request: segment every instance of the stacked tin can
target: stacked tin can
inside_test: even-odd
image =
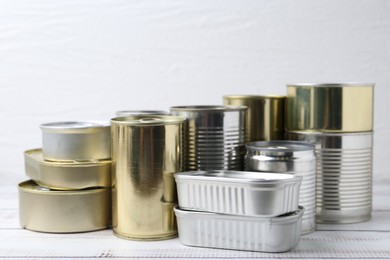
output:
[[[147,115],[137,115],[125,117],[119,117],[111,119],[112,127],[112,157],[113,161],[112,184],[113,218],[113,228],[116,235],[122,238],[136,240],[158,240],[167,239],[177,236],[177,228],[173,209],[177,202],[176,188],[173,173],[183,171],[183,152],[184,118],[175,116],[151,114]]]
[[[172,115],[181,116],[186,118],[185,154],[185,170],[242,170],[244,169],[246,116],[247,107],[243,106],[177,106],[170,109]]]
[[[213,170],[215,171],[196,171],[184,172],[175,174],[178,192],[179,206],[174,209],[177,217],[180,241],[185,245],[207,247],[232,249],[267,252],[281,252],[289,250],[298,244],[300,238],[302,219],[304,209],[298,205],[299,195],[299,187],[301,183],[302,177],[289,174],[254,172]]]
[[[99,122],[60,122],[41,125],[43,143],[42,148],[25,151],[25,167],[26,175],[32,179],[19,184],[19,209],[21,226],[27,229],[43,232],[63,233],[92,231],[108,228],[111,222],[111,171],[110,148],[110,124]]]
[[[286,126],[288,139],[304,141],[315,144],[317,159],[317,223],[353,223],[360,222],[370,219],[372,204],[372,159],[373,137],[373,106],[374,84],[349,83],[343,84],[293,84],[287,85],[287,103]]]

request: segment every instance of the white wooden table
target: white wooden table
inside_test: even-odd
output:
[[[364,223],[344,225],[319,225],[316,232],[302,237],[298,246],[289,252],[283,253],[264,253],[189,247],[183,245],[176,239],[153,242],[143,242],[123,240],[114,236],[112,230],[106,230],[88,233],[68,234],[49,234],[30,231],[22,229],[19,225],[17,188],[9,186],[0,187],[0,257],[10,259],[36,259],[61,258],[65,259],[96,258],[135,259],[160,258],[190,258],[259,259],[273,258],[292,259],[390,259],[390,185],[384,185],[376,188],[374,199],[374,209],[372,220]]]

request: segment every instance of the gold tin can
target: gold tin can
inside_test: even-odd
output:
[[[144,115],[115,118],[111,120],[112,126],[112,157],[113,161],[112,184],[113,214],[113,228],[116,235],[122,238],[137,240],[159,240],[172,238],[177,236],[177,229],[174,219],[173,207],[177,202],[176,186],[173,173],[183,171],[183,135],[185,119],[181,117],[158,115]]]
[[[291,84],[287,85],[287,92],[286,129],[289,131],[306,131],[329,132],[367,132],[373,130],[373,113],[374,91],[374,84],[354,83],[326,84],[316,84],[305,83],[301,84]]]
[[[41,186],[51,189],[62,190],[74,190],[95,187],[111,187],[111,160],[105,160],[93,162],[78,162],[76,161],[72,162],[50,161],[44,160],[42,150],[40,149],[26,150],[24,154],[25,164],[25,169],[26,175]]]
[[[111,216],[110,206],[111,204],[110,189],[106,188],[97,188],[72,191],[67,191],[51,190],[40,186],[31,180],[18,184],[19,194],[19,204],[20,224],[23,228],[35,231],[53,233],[68,233],[94,231],[109,228]]]
[[[228,105],[247,106],[246,134],[248,142],[259,141],[282,140],[284,139],[285,105],[286,96],[269,96],[247,95],[227,95],[223,97],[224,105]]]

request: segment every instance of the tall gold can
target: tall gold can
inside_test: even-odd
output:
[[[285,131],[284,127],[285,113],[285,104],[286,96],[279,96],[239,95],[227,95],[223,97],[224,106],[225,105],[247,106],[246,130],[247,142],[279,140],[284,140]]]
[[[177,228],[173,208],[177,202],[174,174],[183,170],[183,150],[184,118],[175,116],[163,115],[142,115],[140,116],[119,117],[111,119],[112,153],[113,167],[112,178],[113,222],[113,228],[116,235],[122,238],[137,240],[159,240],[171,238],[177,236]]]

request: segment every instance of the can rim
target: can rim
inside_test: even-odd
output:
[[[247,94],[249,95],[241,94],[237,94],[235,95],[224,95],[223,98],[226,99],[260,99],[258,100],[266,99],[264,100],[271,99],[284,99],[287,97],[283,95],[272,95],[274,94],[266,95],[257,95]]]
[[[45,132],[60,132],[62,133],[78,131],[83,131],[96,130],[110,127],[110,123],[106,121],[60,121],[56,122],[44,123],[40,125],[41,130]]]
[[[114,124],[122,125],[139,126],[155,126],[173,124],[177,124],[184,123],[185,119],[186,118],[180,116],[164,115],[136,115],[132,116],[116,117],[111,119],[111,123]]]
[[[304,83],[306,82],[301,83],[297,82],[298,83],[286,83],[287,87],[305,87],[324,88],[331,88],[358,87],[364,87],[373,88],[375,87],[375,83],[367,82],[355,82],[351,81],[353,82],[349,82],[329,83],[325,83],[327,82],[321,83],[309,83],[311,82]]]
[[[41,186],[32,180],[28,180],[18,184],[18,189],[26,193],[44,195],[56,196],[85,195],[104,192],[108,191],[108,188],[102,187],[94,187],[76,190],[61,190],[51,189],[44,187]]]
[[[283,140],[274,140],[272,141],[260,141],[250,142],[246,144],[247,150],[254,150],[268,152],[293,152],[310,151],[314,151],[315,147],[314,145],[306,142],[295,141]]]
[[[151,114],[160,115],[169,115],[169,112],[162,110],[118,110],[120,111],[116,111],[115,115],[118,117],[132,116],[139,115],[147,115]]]
[[[374,133],[374,131],[373,130],[369,131],[358,131],[360,132],[352,131],[334,131],[324,130],[320,131],[310,130],[289,130],[285,133],[298,134],[312,135],[331,136],[352,136],[373,135]]]
[[[174,106],[170,107],[170,110],[180,112],[178,111],[192,112],[196,112],[200,111],[202,112],[206,112],[211,111],[209,112],[218,111],[242,111],[247,109],[247,106],[233,105],[192,105],[188,106]]]

